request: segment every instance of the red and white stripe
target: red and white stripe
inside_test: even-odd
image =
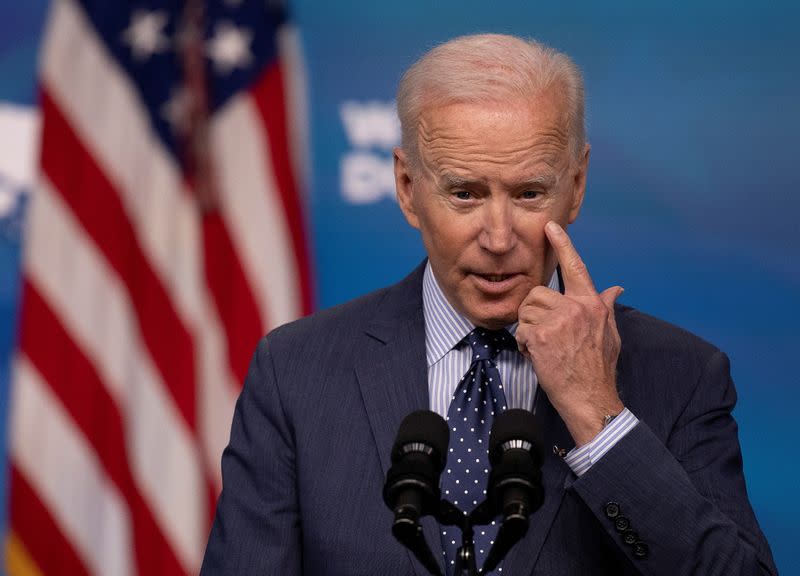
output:
[[[41,176],[30,206],[26,240],[19,352],[15,363],[10,439],[12,464],[10,522],[15,544],[41,573],[98,574],[186,574],[198,572],[219,487],[219,458],[227,440],[234,401],[257,339],[270,328],[309,311],[311,304],[309,265],[301,208],[290,160],[281,68],[275,64],[248,92],[235,96],[211,121],[211,142],[219,210],[200,212],[184,175],[150,127],[146,110],[126,74],[108,54],[80,5],[72,0],[54,0],[42,55],[42,137]]]

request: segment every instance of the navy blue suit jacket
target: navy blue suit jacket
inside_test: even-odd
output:
[[[411,411],[429,408],[420,267],[401,283],[277,329],[260,342],[236,408],[230,441],[222,459],[223,487],[201,575],[425,575],[425,571],[391,535],[392,514],[382,502],[382,487],[390,462],[390,450],[400,422]],[[776,573],[770,553],[747,498],[736,425],[730,414],[736,399],[725,354],[695,336],[622,305],[615,312],[622,343],[618,367],[618,387],[623,401],[641,423],[578,480],[551,446],[569,449],[575,444],[544,393],[538,394],[536,413],[545,438],[544,504],[532,517],[530,531],[506,556],[503,573],[513,575],[651,574],[655,575]],[[623,542],[606,510],[613,501],[649,550],[643,559]],[[438,557],[441,553],[438,525],[430,517],[423,521],[427,541]]]

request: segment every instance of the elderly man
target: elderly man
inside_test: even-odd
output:
[[[441,491],[467,512],[479,501],[487,484],[486,427],[496,411],[519,407],[535,413],[547,447],[542,470],[544,500],[523,540],[514,546],[495,574],[775,574],[771,554],[747,499],[735,422],[730,415],[736,399],[725,354],[691,334],[616,303],[621,287],[598,292],[565,230],[577,218],[584,196],[589,153],[584,134],[582,78],[570,58],[538,43],[499,34],[460,37],[431,50],[404,75],[397,96],[404,143],[394,152],[398,202],[409,224],[419,229],[429,259],[399,284],[274,330],[258,347],[235,414],[230,443],[223,457],[223,488],[202,574],[417,575],[427,572],[390,534],[392,516],[381,496],[394,436],[403,417],[416,409],[430,409],[449,419],[451,445]],[[424,536],[445,573],[452,573],[459,530],[423,519]],[[479,567],[493,541],[497,526],[476,530],[476,553]]]

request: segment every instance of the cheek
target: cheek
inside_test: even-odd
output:
[[[421,230],[424,243],[429,250],[434,250],[441,256],[448,256],[453,259],[464,252],[476,236],[472,231],[473,226],[469,219],[460,217],[450,212],[441,211],[434,214],[426,213],[422,223]]]
[[[547,284],[555,268],[556,262],[555,253],[544,232],[544,226],[550,219],[560,221],[551,214],[542,213],[536,217],[532,223],[529,219],[524,229],[520,230],[521,249],[517,254],[523,262],[519,262],[527,267],[527,273],[529,273],[532,284]]]
[[[551,220],[558,220],[553,214],[548,211],[534,214],[526,214],[522,216],[521,222],[517,227],[517,234],[527,251],[535,256],[540,257],[549,247],[549,242],[544,231],[545,225]]]
[[[459,256],[464,250],[459,244],[453,230],[449,227],[440,223],[422,220],[420,230],[423,243],[427,254],[442,281],[445,281],[445,276],[449,276],[455,266],[456,267]]]

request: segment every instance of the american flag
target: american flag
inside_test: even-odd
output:
[[[218,463],[228,436],[233,407],[256,342],[266,330],[310,311],[312,303],[309,257],[292,151],[297,149],[291,105],[303,99],[293,89],[292,35],[286,35],[283,5],[263,0],[53,0],[41,55],[41,99],[42,127],[40,170],[26,225],[20,336],[14,367],[10,432],[11,488],[7,567],[10,574],[193,574],[199,569],[221,481]]]

